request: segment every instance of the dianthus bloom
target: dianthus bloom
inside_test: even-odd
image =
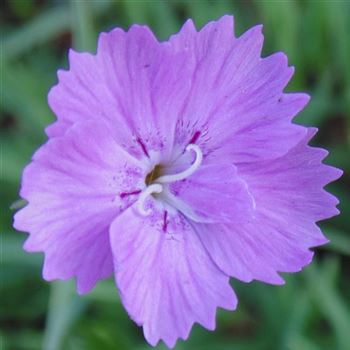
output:
[[[308,103],[309,97],[301,93],[282,93],[293,73],[283,52],[260,58],[263,41],[261,26],[256,26],[236,39],[233,34],[233,17],[225,16],[197,31],[189,19],[179,33],[160,43],[146,26],[133,25],[128,32],[118,29],[100,35],[96,54],[69,52],[70,70],[58,72],[59,82],[49,93],[49,103],[58,120],[46,130],[50,140],[38,150],[24,172],[21,193],[29,204],[15,215],[15,228],[30,233],[24,247],[28,251],[45,253],[43,275],[46,280],[76,278],[78,293],[86,293],[100,280],[113,275],[123,303],[133,321],[142,326],[147,341],[154,346],[161,339],[171,348],[179,337],[186,340],[194,321],[209,329],[215,329],[216,308],[236,309],[237,299],[229,283],[230,276],[245,282],[257,280],[273,284],[283,284],[280,272],[295,272],[311,262],[313,254],[309,249],[327,242],[315,222],[337,215],[337,199],[322,188],[342,174],[339,170],[321,163],[327,151],[307,146],[316,130],[294,124],[290,121]]]

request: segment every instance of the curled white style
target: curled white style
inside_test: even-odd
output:
[[[186,151],[195,151],[196,157],[194,161],[189,168],[177,174],[163,175],[154,180],[154,182],[148,186],[146,188],[140,195],[138,200],[137,205],[139,212],[143,215],[149,215],[151,211],[150,209],[146,210],[145,207],[145,202],[148,196],[154,193],[161,193],[163,190],[163,185],[172,183],[178,181],[182,180],[190,176],[198,169],[202,162],[203,158],[203,154],[201,150],[198,145],[190,144],[186,147]]]

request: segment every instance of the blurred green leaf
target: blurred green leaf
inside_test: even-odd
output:
[[[146,1],[122,1],[121,4],[122,5],[125,12],[125,16],[127,17],[127,26],[130,26],[132,24],[146,24],[148,21],[148,13],[149,13],[148,9],[150,5],[150,3]]]
[[[318,266],[313,262],[305,271],[310,294],[312,298],[316,301],[320,311],[331,324],[334,330],[337,339],[338,349],[343,350],[347,350],[348,346],[350,343],[350,335],[349,331],[350,327],[350,310],[332,282],[334,282],[326,276]]]
[[[96,33],[94,29],[93,16],[92,10],[91,3],[87,1],[71,0],[72,17],[73,39],[73,44],[75,49],[79,51],[95,51],[97,38]]]
[[[299,350],[298,346],[301,344],[298,343],[305,341],[302,339],[305,326],[306,320],[311,308],[309,294],[302,290],[297,292],[298,293],[292,306],[289,314],[287,320],[286,324],[284,328],[284,335],[282,338],[282,348],[288,349]]]
[[[339,70],[337,73],[344,72],[340,76],[340,78],[344,78],[347,82],[348,86],[350,86],[350,39],[349,41],[350,25],[349,17],[350,9],[350,1],[340,1],[335,5],[329,1],[325,1],[321,3],[325,10],[326,15],[327,13],[327,18],[329,34],[331,38],[332,48],[332,56]]]
[[[325,71],[322,77],[318,77],[317,89],[311,93],[311,99],[309,104],[295,119],[296,122],[300,123],[305,125],[312,126],[320,125],[325,119],[329,118],[329,113],[334,106],[334,101],[332,97],[331,90],[331,79],[332,75],[330,71]]]
[[[207,22],[219,19],[222,16],[226,14],[233,14],[234,7],[234,3],[229,1],[219,1],[215,2],[205,0],[201,1],[185,1],[184,4],[186,6],[189,17],[193,19],[197,28],[202,28]]]
[[[33,18],[33,20],[12,32],[3,39],[2,45],[3,59],[8,61],[22,54],[26,51],[46,42],[47,41],[55,37],[62,32],[69,30],[70,26],[70,12],[68,7],[53,7]]]
[[[345,255],[350,256],[350,232],[346,232],[338,229],[334,227],[326,227],[324,230],[324,234],[329,238],[330,242],[330,243],[325,246],[326,249],[329,249]]]
[[[40,133],[43,135],[43,130],[52,119],[52,113],[47,105],[46,96],[48,88],[50,82],[46,80],[43,76],[31,71],[29,68],[21,65],[12,66],[5,63],[3,68],[2,82],[7,87],[3,91],[2,98],[3,108],[7,111],[12,113],[17,116],[26,130],[36,136]]]
[[[119,297],[115,283],[111,280],[104,280],[106,281],[101,281],[91,292],[87,294],[82,297],[83,299],[90,300],[96,302],[100,302],[117,304],[120,303]]]
[[[92,12],[100,15],[109,9],[113,0],[104,0],[102,1],[75,1],[74,7],[76,13],[72,14],[71,9],[67,6],[62,5],[54,6],[46,10],[35,17],[31,21],[16,29],[12,32],[4,37],[2,41],[2,60],[9,61],[15,58],[29,50],[41,45],[65,32],[70,31],[72,25],[80,31],[81,35],[85,35],[85,29],[89,34],[89,41],[85,44],[94,48],[97,43],[92,43],[92,39],[97,37],[97,33],[93,29],[93,27],[89,21],[89,17]]]
[[[43,347],[46,350],[58,350],[63,349],[64,340],[70,329],[81,314],[85,306],[85,302],[76,295],[75,287],[73,282],[61,281],[57,281],[51,283],[51,289],[46,328],[44,336]]]
[[[36,8],[35,0],[18,1],[14,0],[15,1],[8,1],[8,5],[15,14],[21,18],[24,19],[34,13]]]
[[[295,335],[294,337],[290,339],[289,343],[286,349],[291,350],[320,350],[320,347],[313,343],[312,341],[301,335]]]
[[[273,51],[285,51],[288,56],[290,64],[297,65],[299,61],[299,55],[297,50],[298,44],[298,32],[300,21],[301,20],[299,7],[297,3],[293,1],[255,1],[256,6],[264,19],[264,29],[267,42],[273,42]]]
[[[148,9],[150,9],[150,13],[154,23],[154,29],[157,34],[157,37],[161,40],[165,40],[173,33],[179,29],[180,25],[179,21],[177,19],[173,14],[173,10],[169,1],[155,1],[152,3],[152,7],[148,6]]]
[[[42,254],[37,253],[35,254],[30,254],[22,250],[22,246],[27,235],[17,232],[12,232],[10,233],[1,233],[0,239],[1,249],[1,263],[5,265],[2,266],[7,266],[11,265],[19,267],[21,265],[28,267],[33,267],[37,268],[41,266],[42,262]]]
[[[3,336],[4,340],[0,339],[0,350],[37,350],[41,348],[42,339],[42,335],[40,332],[36,332],[28,330],[20,332],[14,332],[14,334],[7,334]]]

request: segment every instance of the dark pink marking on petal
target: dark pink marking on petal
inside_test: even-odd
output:
[[[124,198],[131,195],[135,195],[141,193],[141,190],[134,190],[136,191],[128,192],[123,192],[119,194],[120,198]]]
[[[189,142],[189,144],[194,144],[198,139],[201,134],[201,133],[200,131],[196,131],[192,137]]]
[[[145,145],[142,140],[138,137],[136,141],[137,141],[137,142],[141,147],[145,155],[149,158],[149,154]]]
[[[164,211],[163,222],[163,228],[162,226],[163,232],[165,232],[166,234],[167,230],[168,223],[167,218],[168,212],[166,211]]]

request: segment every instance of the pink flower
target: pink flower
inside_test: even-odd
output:
[[[291,123],[292,118],[307,104],[309,97],[301,93],[285,94],[283,90],[294,73],[283,52],[260,58],[263,39],[260,26],[254,27],[238,38],[233,36],[233,17],[225,16],[218,21],[210,23],[198,32],[190,19],[170,41],[159,43],[147,27],[135,25],[126,33],[120,29],[101,34],[96,55],[69,51],[70,70],[58,72],[59,82],[49,93],[49,103],[58,120],[46,130],[50,140],[38,150],[24,172],[20,195],[30,203],[16,214],[14,224],[17,229],[31,233],[24,246],[27,251],[45,253],[43,275],[46,280],[76,278],[79,293],[88,292],[99,280],[113,275],[123,303],[131,318],[142,327],[147,341],[154,346],[160,339],[172,348],[178,338],[186,339],[195,321],[209,329],[215,329],[216,307],[234,310],[238,301],[229,283],[230,276],[249,283],[253,279],[278,285],[284,282],[279,272],[298,272],[312,260],[313,252],[309,249],[327,242],[315,222],[337,215],[337,199],[322,188],[340,176],[341,171],[321,163],[328,152],[306,145],[316,131]]]

